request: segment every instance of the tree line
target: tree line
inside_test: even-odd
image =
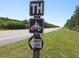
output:
[[[75,10],[73,15],[72,15],[70,19],[69,18],[64,26],[66,28],[71,29],[69,30],[79,31],[79,6],[77,6]]]
[[[0,29],[22,29],[26,28],[24,23],[18,20],[9,19],[9,18],[0,17]]]
[[[25,20],[27,19],[20,21],[22,20],[11,19],[3,17],[0,17],[0,29],[25,29],[29,28],[29,21]],[[45,28],[58,27],[58,26],[50,24],[51,23],[44,22],[45,27],[44,25]]]

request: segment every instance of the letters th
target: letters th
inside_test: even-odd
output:
[[[30,15],[43,15],[43,14],[44,10],[43,12],[44,6],[44,5],[43,1],[39,1],[41,2],[31,2],[30,5]]]

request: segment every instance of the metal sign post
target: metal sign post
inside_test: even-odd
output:
[[[35,34],[29,39],[29,43],[28,41],[30,47],[33,51],[33,58],[39,58],[40,56],[40,51],[43,47],[43,41],[41,37],[40,38],[40,33],[43,33],[44,23],[43,19],[40,17],[44,15],[44,0],[32,0],[30,3],[30,16],[34,16],[34,18],[31,18],[30,21],[29,28],[29,32]]]

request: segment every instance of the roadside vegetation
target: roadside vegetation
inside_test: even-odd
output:
[[[59,58],[61,58],[59,57],[64,58],[68,58],[79,57],[79,32],[68,30],[70,29],[64,29],[66,28],[62,29],[64,28],[57,30],[53,32],[50,32],[46,34],[43,34],[42,37],[44,41],[44,46],[40,53],[41,58],[56,58],[54,57]],[[32,51],[29,47],[28,44],[28,40],[26,39],[24,40],[23,40],[19,42],[13,43],[15,44],[7,45],[5,46],[0,48],[0,57],[5,57],[8,58],[6,57],[13,58],[32,58]]]
[[[12,19],[1,17],[0,18],[0,30],[9,29],[25,29],[29,28],[29,21],[25,20],[27,19],[21,21],[19,20]],[[58,27],[58,26],[45,22],[44,21],[45,28],[49,28]]]
[[[78,31],[79,33],[79,6],[77,6],[75,10],[73,15],[72,15],[70,19],[69,18],[64,27],[70,29],[71,30]]]
[[[45,34],[44,36],[43,34],[44,43],[44,47],[41,52],[41,57],[51,57],[54,58],[52,57],[61,58],[72,58],[76,57],[74,58],[79,57],[79,32],[68,30],[70,29],[59,29],[59,30]]]
[[[6,18],[2,17],[0,17],[0,29],[24,29],[28,27],[26,27],[27,21],[28,20],[21,21],[13,19]],[[25,24],[25,22],[26,22],[26,23]]]
[[[18,58],[31,57],[32,53],[32,52],[28,46],[28,41],[27,40],[23,40],[12,44],[1,47],[0,48],[0,58]]]

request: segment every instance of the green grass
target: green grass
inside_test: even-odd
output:
[[[7,30],[3,29],[0,29],[0,33],[2,31],[11,31],[13,30],[5,29]]]
[[[42,51],[41,52],[41,57],[55,57],[57,58],[60,57],[58,58],[63,57],[67,57],[65,58],[69,57],[67,58],[74,57],[79,57],[79,32],[71,31],[67,29],[61,29],[54,32],[51,32],[44,35],[43,34],[44,43],[44,47]]]
[[[0,29],[0,31],[4,31],[6,30]]]
[[[26,29],[0,29],[0,31],[10,31],[21,30],[28,30]]]
[[[57,57],[55,58],[61,58],[59,57],[63,58],[61,57],[65,58],[66,56],[66,58],[79,57],[79,32],[72,31],[67,29],[59,29],[59,30],[52,32],[42,35],[42,37],[44,41],[44,46],[42,50],[40,52],[40,57],[45,58],[50,58],[48,57],[53,58]],[[23,40],[21,41],[16,43],[6,46],[0,48],[0,57],[4,57],[5,59],[5,57],[14,58],[32,58],[32,51],[29,47],[28,44],[28,40]]]
[[[0,48],[0,57],[3,58],[22,58],[29,57],[27,58],[31,57],[32,53],[32,52],[28,46],[28,41],[27,40],[24,40],[17,42],[10,45],[7,45]]]

